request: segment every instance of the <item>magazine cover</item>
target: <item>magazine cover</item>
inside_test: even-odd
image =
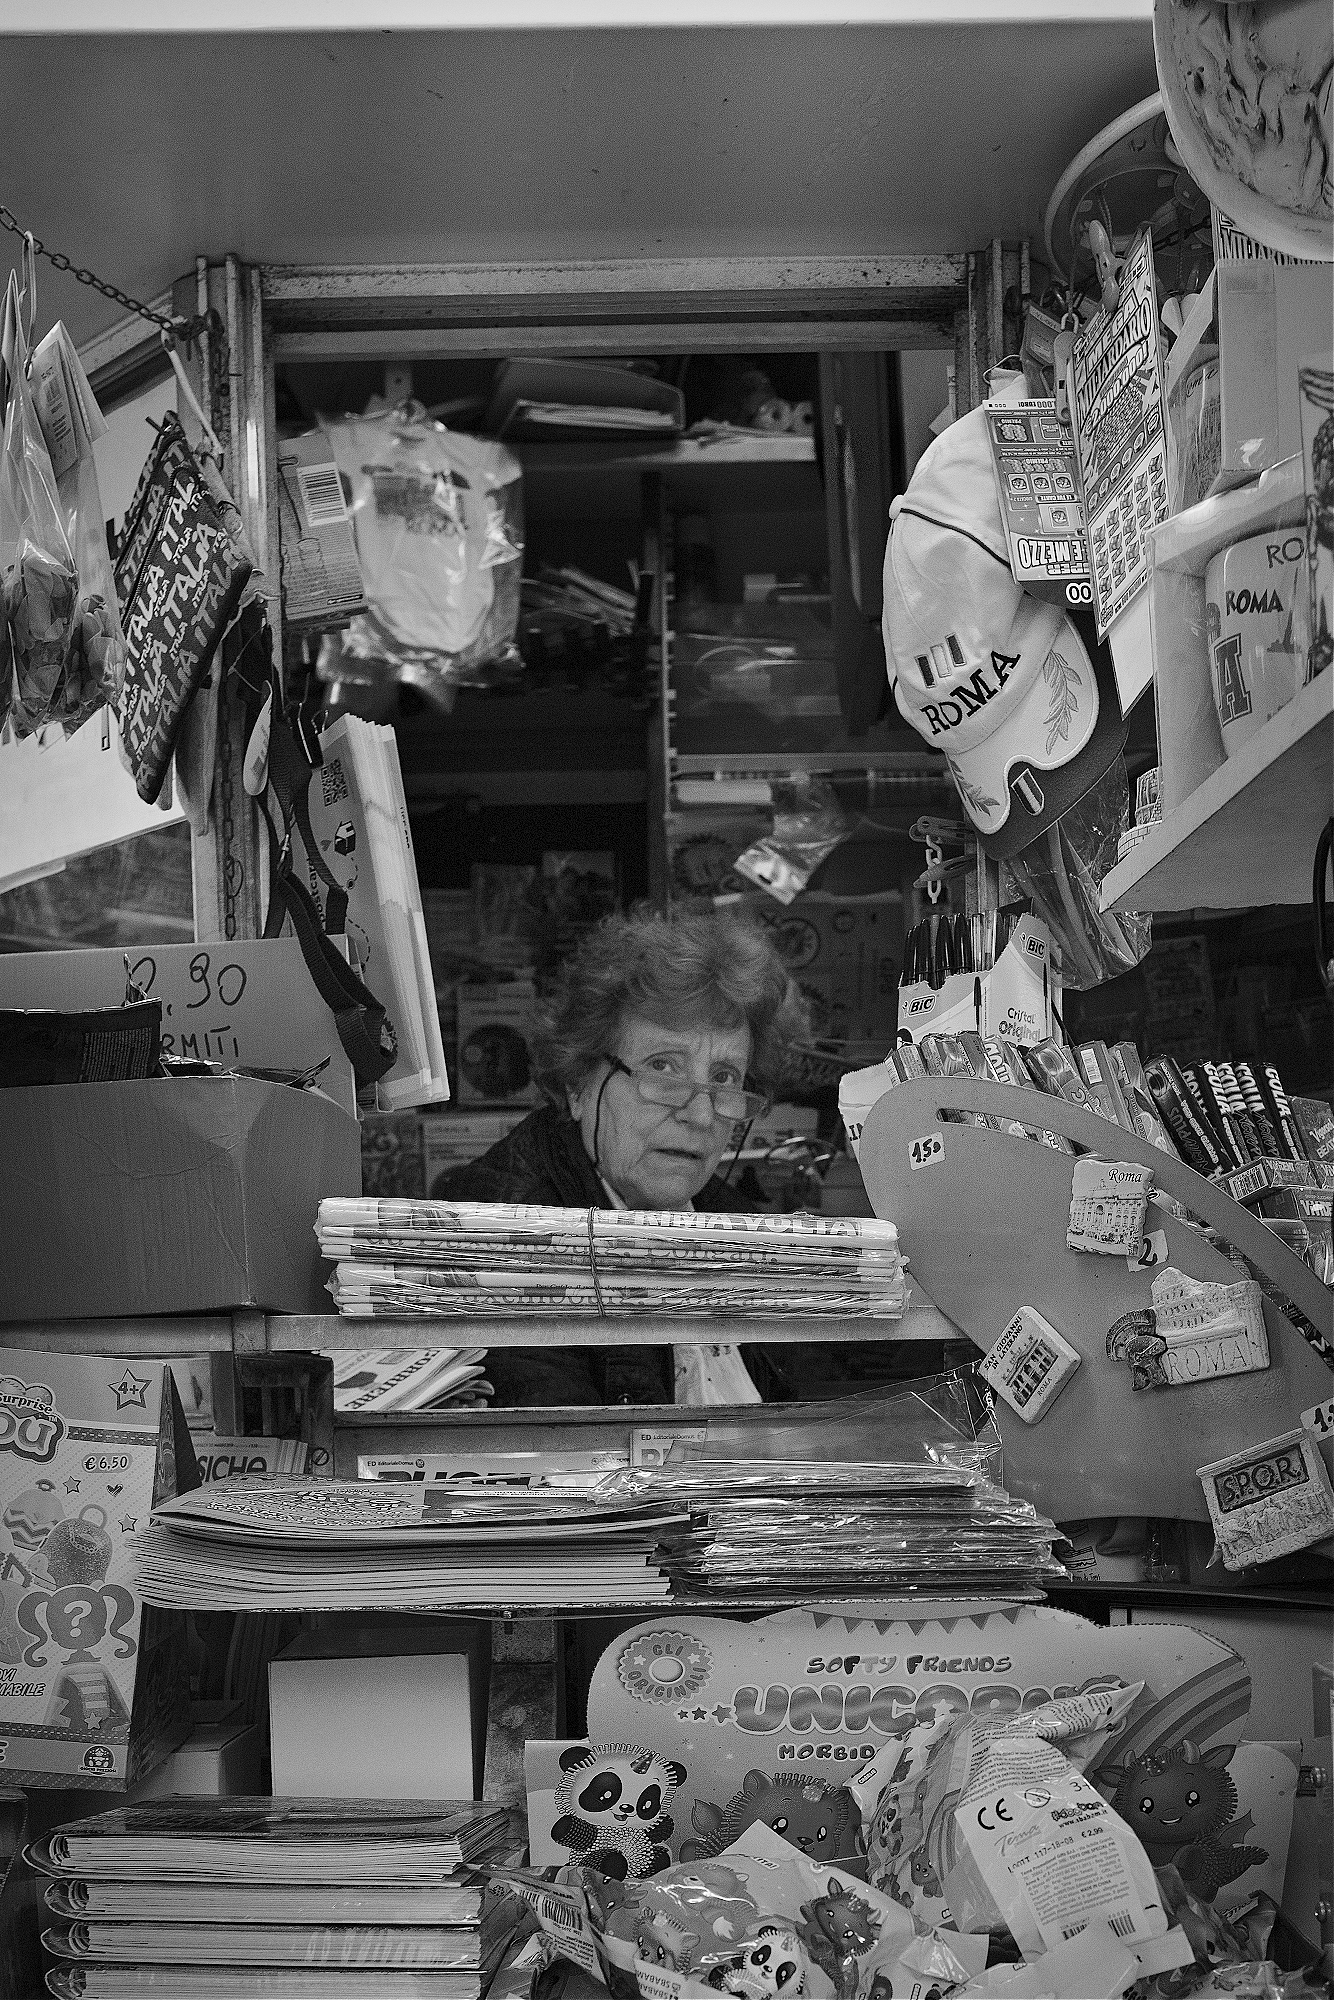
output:
[[[2,1349],[0,1353],[0,1754],[8,1781],[21,1786],[124,1789],[185,1739],[189,1725],[184,1623],[180,1614],[145,1610],[133,1584],[133,1550],[155,1504],[198,1482],[195,1457],[169,1364]]]

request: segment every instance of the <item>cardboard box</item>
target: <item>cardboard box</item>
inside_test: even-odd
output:
[[[1326,264],[1281,266],[1257,260],[1220,263],[1209,277],[1173,349],[1165,375],[1170,427],[1179,467],[1178,488],[1189,500],[1197,489],[1207,497],[1248,482],[1302,449],[1298,369],[1310,356],[1328,352],[1334,343],[1334,304]]]
[[[530,1053],[536,998],[531,981],[517,981],[508,984],[480,985],[461,984],[458,988],[458,1053],[457,1100],[460,1106],[499,1105],[535,1106],[542,1101],[542,1092],[532,1077]]]
[[[1050,933],[1039,917],[1023,917],[991,970],[981,975],[966,973],[950,975],[937,990],[922,981],[901,989],[898,998],[899,1026],[919,1041],[926,1035],[958,1033],[964,1029],[1029,1046],[1051,1035]]]
[[[184,1615],[144,1607],[134,1587],[134,1545],[156,1503],[198,1483],[193,1447],[167,1364],[4,1348],[0,1350],[0,1756],[8,1780],[28,1788],[89,1788],[122,1792],[178,1745],[190,1728]]]
[[[276,1796],[467,1799],[481,1796],[488,1699],[489,1634],[481,1623],[433,1622],[428,1626],[373,1626],[304,1631],[269,1667],[272,1780]]]
[[[127,975],[163,1004],[162,1054],[300,1072],[328,1059],[318,1088],[355,1116],[355,1081],[351,1063],[340,1041],[333,1013],[315,988],[295,936],[266,940],[238,940],[221,944],[160,945],[125,953],[120,948],[0,954],[0,1007],[71,1010],[119,1007],[124,1000]]]
[[[228,1077],[19,1088],[0,1091],[0,1203],[6,1238],[0,1321],[204,1312],[247,1307],[297,1313],[328,1309],[313,1223],[322,1197],[360,1194],[360,1146],[357,1121],[323,1095],[246,1078]]]
[[[261,1732],[257,1725],[247,1724],[238,1704],[196,1704],[191,1710],[192,1726],[186,1740],[132,1790],[133,1802],[168,1796],[247,1797],[259,1795],[263,1789]]]

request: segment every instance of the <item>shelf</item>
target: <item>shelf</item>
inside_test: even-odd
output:
[[[1227,910],[1309,902],[1313,856],[1318,835],[1334,808],[1334,670],[1327,670],[1290,702],[1200,786],[1104,878],[1102,908],[1148,912],[1203,908]]]
[[[713,438],[682,437],[668,443],[620,438],[597,441],[555,440],[548,442],[501,440],[521,459],[526,472],[542,473],[592,469],[608,471],[660,472],[669,478],[742,467],[815,466],[814,438],[758,431],[748,435],[729,434]]]
[[[649,1315],[633,1318],[564,1318],[356,1319],[335,1314],[286,1315],[249,1311],[221,1314],[9,1323],[0,1328],[3,1345],[77,1353],[99,1353],[146,1358],[210,1352],[245,1354],[357,1351],[368,1346],[391,1349],[477,1345],[489,1348],[610,1348],[671,1345],[838,1343],[949,1341],[960,1337],[954,1325],[932,1305],[913,1305],[899,1320],[680,1318]]]

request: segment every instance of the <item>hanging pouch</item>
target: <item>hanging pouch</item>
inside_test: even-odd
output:
[[[116,581],[124,623],[128,660],[119,709],[123,740],[139,794],[149,804],[157,799],[189,704],[206,679],[219,640],[235,613],[252,570],[228,532],[175,414],[167,413],[139,481],[116,559]]]
[[[313,983],[334,1016],[341,1045],[352,1064],[359,1092],[386,1076],[397,1060],[397,1037],[386,1010],[336,946],[330,933],[342,931],[346,923],[347,895],[330,874],[310,830],[308,791],[313,769],[284,713],[281,686],[273,658],[272,637],[262,605],[249,605],[237,622],[231,671],[244,707],[248,771],[246,782],[263,817],[268,835],[269,879],[265,938],[277,938],[289,918]],[[325,910],[294,871],[291,846],[295,830],[325,884]],[[281,812],[284,830],[278,832],[269,801]],[[262,747],[256,740],[261,717],[268,732]]]

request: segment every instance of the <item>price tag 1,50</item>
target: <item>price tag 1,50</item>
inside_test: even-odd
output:
[[[1300,1416],[1300,1423],[1320,1441],[1334,1437],[1334,1396],[1302,1412]]]
[[[940,1134],[933,1133],[915,1139],[910,1142],[908,1153],[910,1168],[914,1171],[936,1161],[944,1159],[944,1143]]]

